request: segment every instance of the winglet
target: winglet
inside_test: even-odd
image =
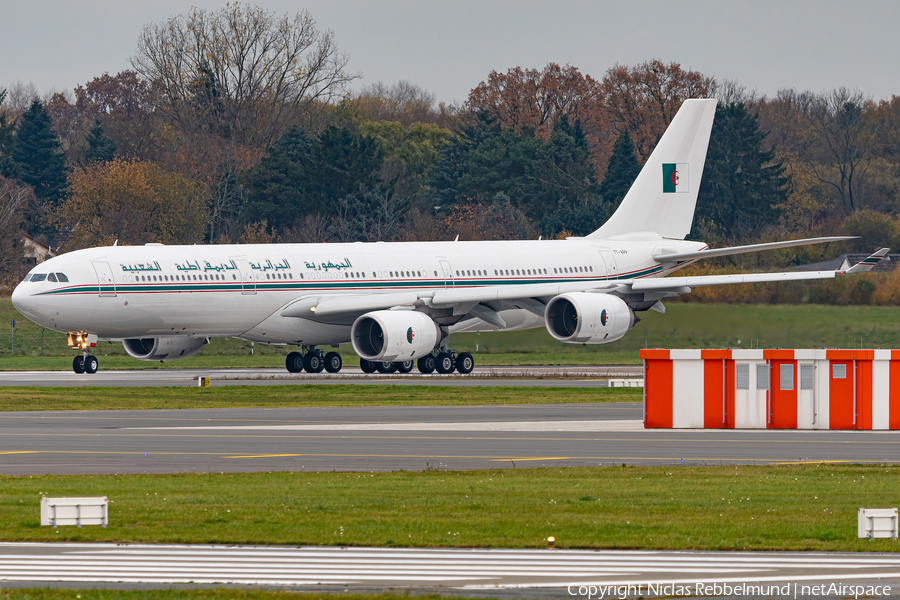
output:
[[[840,271],[846,274],[851,274],[869,271],[882,260],[886,257],[890,249],[888,248],[882,248],[848,269],[843,269]]]

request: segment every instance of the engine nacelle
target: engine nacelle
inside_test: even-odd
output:
[[[148,361],[168,361],[186,358],[197,354],[203,346],[210,342],[207,338],[202,338],[183,336],[173,337],[138,339],[127,339],[122,342],[127,353],[133,358]]]
[[[364,359],[376,362],[397,362],[416,359],[430,354],[441,338],[440,327],[428,316],[420,312],[404,310],[400,311],[381,310],[361,315],[354,323],[351,330],[352,345],[357,354]]]
[[[613,342],[623,337],[627,331],[633,327],[635,322],[634,312],[621,298],[607,294],[578,292],[558,295],[549,302],[545,310],[545,322],[547,330],[557,340],[569,343],[600,344]]]

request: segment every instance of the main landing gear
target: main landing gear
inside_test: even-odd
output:
[[[436,371],[441,374],[448,374],[456,371],[463,374],[471,373],[474,368],[474,357],[468,353],[455,354],[452,350],[444,349],[436,355],[430,354],[420,358],[414,363],[421,374],[430,374]],[[413,367],[413,361],[397,362],[376,362],[360,359],[360,366],[364,373],[395,373],[410,373]]]
[[[97,358],[88,352],[84,352],[82,356],[76,356],[73,360],[73,371],[77,374],[81,374],[85,373],[89,374],[93,374],[97,372],[99,368],[99,362]]]
[[[416,361],[391,362],[371,361],[360,358],[360,368],[365,374],[379,373],[383,374],[400,373],[410,373],[416,366],[422,375],[437,372],[444,375],[455,371],[463,374],[467,374],[473,371],[475,364],[473,356],[469,353],[465,352],[458,354],[446,348],[442,348],[437,354],[430,354],[420,358]],[[292,373],[299,373],[305,371],[309,373],[319,373],[323,370],[329,373],[338,373],[342,367],[341,355],[336,352],[329,352],[325,354],[320,350],[311,346],[305,353],[295,352],[289,353],[286,358],[286,369]]]
[[[319,373],[324,370],[330,373],[338,373],[342,367],[342,359],[339,353],[335,352],[329,352],[325,354],[319,349],[311,346],[304,355],[299,352],[292,352],[287,355],[286,360],[286,367],[289,372],[294,373],[299,373],[305,370],[309,373]]]

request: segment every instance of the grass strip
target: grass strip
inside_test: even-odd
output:
[[[58,541],[87,542],[357,545],[399,547],[546,547],[545,537],[553,535],[559,548],[590,548],[704,550],[744,550],[900,551],[897,541],[857,539],[857,508],[895,506],[900,492],[900,466],[819,464],[781,466],[704,466],[544,468],[465,471],[212,474],[0,477],[0,541]],[[39,527],[40,496],[108,496],[111,500],[109,527]]]
[[[100,589],[30,588],[4,588],[0,581],[0,592],[4,600],[71,600],[78,598],[85,600],[204,600],[208,599],[225,600],[335,600],[335,593],[325,593],[286,591],[217,587],[194,589],[180,589],[173,586],[156,589],[128,590]],[[380,593],[376,594],[341,593],[340,598],[346,600],[408,600],[412,597],[407,594]],[[416,595],[415,600],[454,600],[454,597],[439,595]],[[466,600],[474,600],[474,597],[466,596]]]
[[[643,395],[643,388],[554,388],[519,386],[511,387],[415,386],[324,384],[261,386],[179,387],[175,388],[147,387],[0,387],[0,411],[151,409],[239,408],[254,407],[387,406],[534,404],[604,403],[615,402],[641,402]]]

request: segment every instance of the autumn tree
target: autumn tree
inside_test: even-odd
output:
[[[450,127],[454,120],[454,108],[438,101],[433,93],[407,80],[402,80],[390,85],[380,82],[363,87],[353,98],[353,105],[361,118],[367,120],[396,122],[407,128],[416,123],[434,124],[444,128]]]
[[[848,213],[857,209],[859,204],[858,193],[860,182],[868,169],[875,142],[875,129],[870,118],[873,108],[872,103],[860,92],[840,88],[814,97],[806,108],[805,115],[818,135],[819,143],[814,170],[819,181],[833,189],[840,199],[843,209]]]
[[[66,250],[111,244],[118,239],[120,243],[136,245],[152,242],[171,244],[189,244],[203,241],[207,221],[208,199],[202,186],[180,175],[166,173],[153,163],[131,159],[115,159],[109,162],[97,163],[75,168],[70,179],[70,194],[55,213],[54,218],[58,226],[73,225],[74,235]]]
[[[22,224],[26,210],[33,201],[33,193],[30,187],[21,185],[14,180],[0,176],[0,281],[7,277],[15,274],[16,269],[23,257],[23,249],[21,244]]]
[[[876,141],[879,154],[894,164],[897,175],[900,176],[900,96],[895,95],[889,100],[884,100],[879,103],[875,111],[874,117],[876,121]]]
[[[357,77],[346,70],[348,57],[339,51],[332,32],[319,30],[311,15],[305,10],[293,16],[275,14],[258,7],[232,3],[214,13],[194,7],[188,15],[172,17],[164,22],[147,25],[139,36],[137,52],[131,60],[134,69],[144,80],[159,85],[159,106],[182,130],[191,131],[203,126],[246,146],[269,147],[293,124],[300,113],[309,112],[341,96],[346,83]]]
[[[554,125],[561,116],[566,115],[574,122],[580,122],[596,163],[605,166],[610,143],[605,113],[603,109],[603,93],[599,83],[588,75],[582,75],[576,67],[570,65],[562,66],[551,62],[542,69],[511,68],[505,74],[493,70],[486,79],[470,92],[466,105],[469,120],[486,113],[496,120],[501,129],[511,128],[517,133],[528,132],[544,141],[549,140]]]
[[[679,109],[684,100],[691,98],[704,98],[710,95],[714,87],[714,79],[698,72],[682,69],[680,64],[674,62],[666,64],[659,60],[652,60],[633,67],[618,65],[609,69],[603,79],[600,88],[605,110],[616,129],[628,131],[634,143],[640,162],[645,162]]]
[[[0,176],[9,177],[17,177],[20,173],[13,157],[13,152],[15,141],[16,120],[10,117],[2,109],[7,96],[7,90],[0,90]]]
[[[111,139],[120,155],[146,160],[156,159],[157,147],[171,137],[156,117],[154,106],[156,102],[156,88],[151,83],[140,79],[135,72],[126,70],[113,76],[106,73],[75,89],[75,110],[84,122],[82,128],[86,134],[89,127],[99,120],[106,136]]]

